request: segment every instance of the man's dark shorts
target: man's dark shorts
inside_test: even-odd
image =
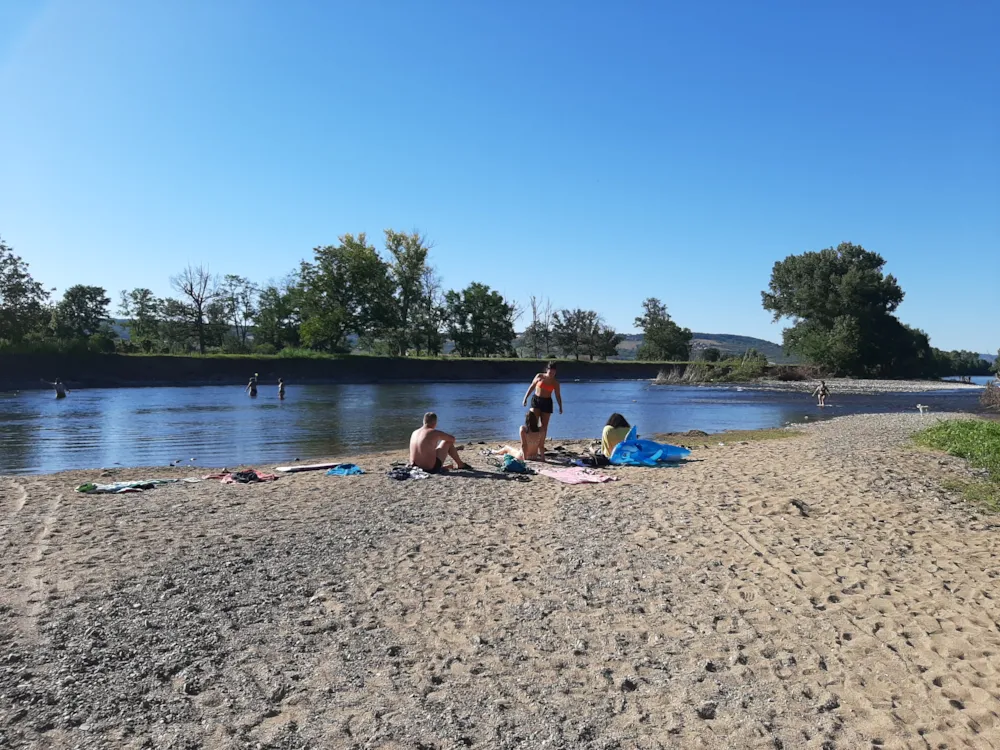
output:
[[[441,471],[443,464],[442,460],[438,457],[433,468],[427,471],[427,473],[432,474],[436,474],[441,473]]]

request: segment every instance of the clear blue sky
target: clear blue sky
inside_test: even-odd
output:
[[[170,276],[189,262],[262,280],[284,276],[316,247],[346,232],[420,229],[436,244],[431,256],[448,289],[481,280],[516,300],[547,294],[556,306],[594,308],[620,330],[630,330],[644,296],[660,296],[678,322],[695,330],[781,338],[759,301],[775,259],[852,240],[882,254],[907,293],[899,317],[927,331],[937,347],[995,351],[1000,344],[996,313],[1000,260],[1000,2],[978,2],[500,2],[331,2],[224,0],[0,0],[0,232],[47,285],[100,284],[113,292],[141,285],[167,295]]]

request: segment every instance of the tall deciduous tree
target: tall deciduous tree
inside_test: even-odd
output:
[[[405,356],[409,347],[414,344],[418,334],[416,321],[417,313],[422,307],[429,290],[424,288],[428,270],[427,261],[429,247],[424,237],[417,232],[403,233],[389,229],[385,231],[385,247],[390,256],[390,276],[395,285],[395,326],[388,334],[394,352],[400,356]]]
[[[206,346],[206,332],[205,327],[209,305],[216,301],[219,295],[217,278],[205,267],[200,265],[195,267],[189,265],[179,274],[171,278],[171,284],[176,291],[182,295],[185,306],[190,316],[190,320],[198,343],[199,352],[204,355]]]
[[[894,276],[883,274],[885,261],[880,255],[850,243],[842,243],[836,247],[791,256],[774,264],[768,291],[762,292],[763,307],[773,313],[775,321],[787,316],[793,324],[783,332],[785,348],[835,373],[866,376],[932,375],[935,365],[926,334],[903,325],[893,314],[904,298],[904,293]]]
[[[591,332],[590,341],[588,352],[592,359],[598,358],[604,360],[618,355],[618,347],[624,339],[623,335],[618,333],[612,328],[600,322]]]
[[[396,323],[393,300],[393,285],[388,266],[368,242],[365,233],[356,236],[347,234],[341,237],[339,245],[314,248],[314,262],[302,262],[300,270],[301,337],[304,344],[312,348],[331,351],[349,351],[349,334],[374,338],[393,328]]]
[[[643,341],[636,353],[637,359],[651,361],[686,361],[690,355],[692,334],[690,329],[683,328],[673,321],[667,311],[667,307],[658,298],[648,298],[642,302],[643,314],[635,319],[635,327],[643,329]]]
[[[513,351],[515,307],[504,300],[503,296],[480,283],[472,283],[463,292],[450,291],[445,294],[445,308],[449,334],[459,354],[466,357],[504,355],[511,355]]]
[[[32,333],[41,330],[49,317],[47,307],[49,295],[40,282],[36,281],[28,271],[28,264],[0,239],[0,338],[15,343],[21,343]]]
[[[259,293],[259,289],[257,285],[243,276],[226,274],[219,289],[219,301],[223,307],[223,316],[231,329],[239,348],[243,350],[247,349],[247,344],[249,329],[256,317]]]
[[[570,310],[564,309],[553,314],[552,321],[552,334],[554,342],[564,356],[572,356],[578,360],[585,353],[588,339],[588,329],[597,322],[596,312],[579,309]]]
[[[423,274],[421,299],[412,315],[413,345],[418,356],[422,353],[436,355],[441,353],[444,343],[442,331],[445,316],[443,299],[441,293],[441,282],[439,277],[431,267],[426,267]]]
[[[141,348],[147,352],[152,350],[159,336],[159,319],[162,302],[149,289],[141,288],[130,290],[122,290],[119,305],[119,314],[125,318],[125,326],[129,333],[130,338]]]
[[[83,285],[74,285],[65,291],[63,297],[56,305],[52,317],[52,327],[58,338],[71,339],[84,339],[99,332],[106,327],[109,322],[108,308],[111,301],[103,287]]]
[[[192,342],[197,340],[194,330],[194,315],[188,304],[173,298],[165,298],[160,307],[159,338],[164,348],[172,352],[189,352],[192,347]]]
[[[271,346],[276,350],[299,344],[299,318],[296,295],[298,291],[294,284],[286,282],[281,284],[268,284],[260,291],[255,322],[254,340],[256,344],[263,344]]]
[[[596,311],[579,309],[565,310],[552,314],[552,336],[556,345],[565,356],[573,356],[578,360],[582,356],[588,356],[592,359],[603,359],[617,355],[617,347],[624,338],[604,324],[600,316]]]
[[[552,317],[553,313],[551,303],[545,298],[532,295],[529,300],[528,310],[532,320],[525,329],[522,338],[521,347],[524,353],[536,359],[547,356],[551,352],[552,346]]]

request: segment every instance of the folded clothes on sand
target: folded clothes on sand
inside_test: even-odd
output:
[[[345,463],[343,464],[339,464],[329,469],[326,473],[327,475],[338,476],[348,476],[365,474],[365,471],[356,465],[351,463]]]
[[[159,479],[117,482],[108,484],[86,483],[77,487],[76,492],[87,494],[122,494],[140,492],[153,489],[157,486],[175,483],[182,481],[187,482],[196,482],[201,480],[194,478],[182,479]]]
[[[617,480],[617,478],[603,474],[584,468],[575,466],[567,468],[543,468],[537,469],[538,473],[568,484],[602,483]]]

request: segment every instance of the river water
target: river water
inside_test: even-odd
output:
[[[479,383],[346,385],[289,386],[287,400],[279,402],[274,386],[263,388],[256,399],[249,398],[239,387],[96,389],[72,392],[67,399],[56,400],[51,392],[0,393],[0,474],[45,473],[68,469],[122,466],[160,466],[175,461],[207,467],[255,464],[270,466],[299,458],[329,457],[403,447],[425,411],[437,411],[441,427],[463,440],[514,440],[525,413],[520,404],[527,384]],[[644,434],[699,429],[708,432],[772,427],[858,412],[913,411],[918,400],[938,411],[975,409],[979,390],[869,396],[836,395],[822,411],[806,394],[746,390],[729,387],[653,386],[645,381],[564,383],[565,415],[554,414],[549,434],[555,439],[598,437],[611,411],[620,411]]]

